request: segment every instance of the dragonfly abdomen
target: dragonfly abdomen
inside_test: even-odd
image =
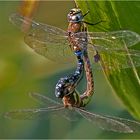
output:
[[[77,57],[78,63],[77,62],[77,67],[74,73],[64,77],[60,79],[56,85],[55,92],[56,97],[60,98],[64,98],[63,97],[74,92],[75,88],[81,79],[83,75],[84,65],[82,57],[82,52],[80,51],[79,51],[75,52],[75,53]]]

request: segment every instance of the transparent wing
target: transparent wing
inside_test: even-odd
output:
[[[89,41],[90,42],[92,41],[95,46],[100,47],[98,48],[105,51],[114,50],[122,50],[126,49],[125,47],[129,48],[134,45],[140,42],[140,35],[132,31],[126,30],[118,30],[120,31],[106,32],[88,32],[88,36],[87,36],[87,32],[79,32],[74,34],[74,37],[78,39],[80,44],[80,45],[85,44],[85,37],[87,37]]]
[[[32,109],[24,109],[16,110],[5,113],[4,117],[10,119],[28,120],[40,120],[49,119],[52,115],[55,116],[61,116],[66,119],[70,121],[75,121],[79,120],[80,115],[76,112],[75,111],[74,109],[67,109],[63,107],[65,106],[53,106],[51,107],[46,108]]]
[[[132,31],[126,30],[119,30],[121,31],[105,32],[94,32],[96,33],[89,32],[88,34],[90,39],[95,41],[92,42],[95,42],[95,46],[100,46],[106,49],[107,50],[114,49],[112,50],[124,49],[125,45],[126,47],[130,47],[140,42],[140,35]]]
[[[98,51],[100,56],[101,56],[101,59],[105,57],[105,58],[109,58],[107,59],[103,59],[104,62],[103,62],[106,67],[110,69],[115,68],[116,66],[120,69],[121,68],[128,68],[134,66],[138,67],[139,65],[140,67],[140,51],[131,49],[130,47],[140,42],[140,35],[134,32],[126,30],[119,30],[121,31],[107,32],[89,32],[88,35],[88,42],[91,42],[92,40],[92,43],[89,43],[87,47],[88,49],[89,54],[92,60],[94,58],[92,57],[96,54],[96,50]],[[86,45],[85,38],[87,34],[87,32],[80,32],[75,34],[75,39],[76,37],[78,41],[80,46],[82,46],[83,43],[85,47]],[[99,68],[99,64],[98,66],[95,62],[94,64],[94,69]],[[93,43],[93,45],[91,44]]]
[[[130,129],[134,131],[132,132],[140,132],[140,122],[135,121],[122,118],[117,117],[105,116],[111,119],[113,119],[123,123],[128,126],[129,126]]]
[[[26,28],[24,27],[29,27],[29,31],[26,34],[24,39],[26,44],[39,54],[44,56],[51,60],[56,61],[63,62],[61,63],[66,62],[70,60],[73,60],[74,56],[69,46],[69,41],[68,43],[66,32],[56,27],[45,24],[39,23],[36,22],[20,15],[16,13],[10,16],[10,20],[11,22],[22,30],[24,31]]]
[[[16,110],[5,113],[5,115],[3,115],[7,118],[12,119],[29,120],[33,120],[36,119],[38,120],[43,119],[47,119],[52,115],[57,115],[61,112],[62,114],[64,107],[58,107],[54,106],[52,107],[45,108],[33,109],[26,109]]]
[[[61,103],[57,102],[54,100],[46,96],[42,95],[38,93],[31,93],[28,95],[40,103],[44,105],[49,107],[52,106],[63,105]]]
[[[101,65],[105,68],[110,69],[121,69],[135,67],[139,67],[140,65],[140,51],[134,50],[130,50],[131,49],[127,50],[117,50],[113,51],[115,50],[106,51],[102,50],[103,51],[99,51],[100,59],[103,65]],[[89,52],[91,59],[93,59],[93,53],[91,52]],[[98,66],[100,66],[95,63],[96,68]]]
[[[97,126],[103,129],[111,131],[120,132],[127,133],[131,133],[136,132],[136,129],[134,128],[135,124],[138,126],[140,126],[140,123],[132,121],[129,120],[129,121],[125,119],[121,119],[121,118],[116,119],[112,117],[107,116],[103,116],[88,112],[88,111],[78,108],[75,110],[79,113],[85,118],[89,121],[96,125]]]

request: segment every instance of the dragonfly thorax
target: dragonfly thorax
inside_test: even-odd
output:
[[[67,17],[69,23],[70,22],[74,23],[81,22],[83,18],[83,16],[82,11],[79,9],[74,8],[72,9],[71,9]]]

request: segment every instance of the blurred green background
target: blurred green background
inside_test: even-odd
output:
[[[31,99],[28,95],[29,92],[37,92],[53,98],[55,99],[54,91],[55,85],[60,78],[75,70],[76,63],[65,65],[60,63],[56,63],[49,60],[37,54],[30,49],[24,42],[24,34],[13,25],[9,22],[8,18],[11,13],[15,12],[20,4],[20,2],[8,1],[0,1],[0,113],[6,112],[10,110],[23,108],[27,108],[40,107],[40,104]],[[0,138],[14,138],[12,139],[18,138],[22,139],[29,138],[52,138],[56,139],[67,138],[81,138],[79,139],[98,138],[140,138],[140,134],[121,134],[110,132],[103,131],[94,126],[86,120],[84,118],[79,120],[78,122],[70,122],[58,116],[50,118],[46,121],[42,120],[40,121],[32,120],[34,121],[24,120],[9,120],[2,117],[1,114],[0,125]],[[121,102],[116,96],[105,78],[102,71],[97,71],[93,71],[94,75],[95,83],[95,94],[92,101],[87,107],[88,110],[102,114],[113,115],[132,119]],[[51,1],[53,2],[45,1],[41,1],[37,10],[33,18],[37,21],[45,23],[59,27],[65,30],[67,29],[67,21],[66,17],[69,10],[74,7],[74,1]],[[86,88],[84,79],[79,86],[81,91]]]

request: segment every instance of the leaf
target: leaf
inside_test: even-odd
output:
[[[140,1],[79,1],[75,0],[75,1],[77,5],[82,11],[84,13],[89,10],[90,12],[85,18],[85,20],[91,23],[93,23],[97,22],[102,19],[106,21],[94,26],[88,26],[88,30],[92,32],[99,31],[113,31],[123,29],[127,29],[136,32],[140,34],[140,27],[139,29],[140,22],[139,18],[140,12]],[[127,59],[129,59],[132,63],[133,68],[121,69],[119,68],[103,70],[109,82],[113,88],[115,92],[126,107],[127,109],[135,118],[140,119],[140,67],[135,67],[134,63],[134,58],[130,55]],[[119,58],[115,56],[111,55],[112,58],[113,56],[113,60],[109,55],[103,54],[105,55],[102,55],[103,62],[105,61],[109,63],[117,64],[117,59],[126,59],[123,55]],[[140,44],[137,44],[137,45],[130,47],[135,49],[140,50]],[[104,64],[103,63],[100,65],[104,66]],[[117,67],[116,65],[113,67]]]

